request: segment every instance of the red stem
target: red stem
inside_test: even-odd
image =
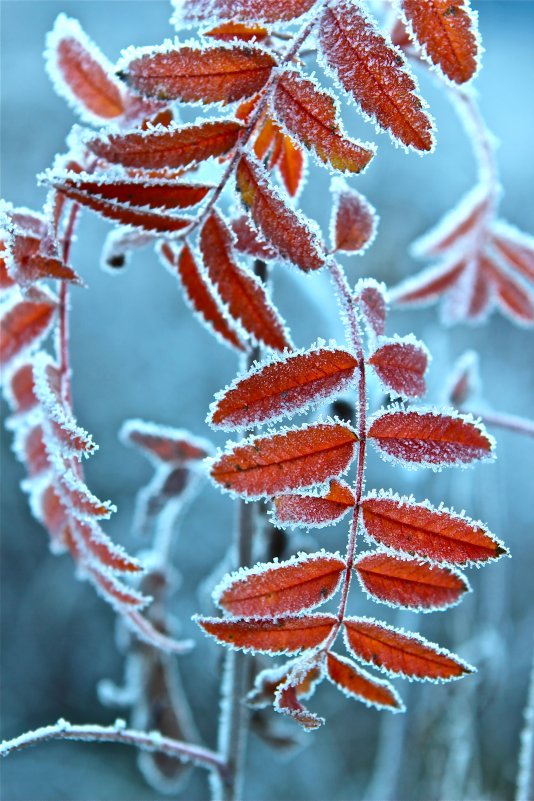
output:
[[[72,405],[71,376],[69,349],[69,287],[67,281],[59,281],[59,321],[58,344],[58,354],[62,397],[68,405]],[[66,266],[69,261],[74,233],[79,211],[79,204],[73,203],[70,209],[63,239],[62,260]]]

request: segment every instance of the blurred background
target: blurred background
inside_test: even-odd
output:
[[[534,464],[532,440],[497,430],[498,462],[468,470],[430,474],[393,468],[371,454],[367,488],[387,488],[450,505],[484,521],[510,547],[513,557],[468,574],[474,591],[454,610],[421,616],[372,604],[353,586],[351,612],[369,614],[420,633],[456,651],[479,669],[477,675],[449,685],[395,684],[408,706],[406,715],[389,716],[348,700],[326,683],[318,690],[311,707],[327,718],[327,725],[285,754],[275,752],[256,736],[251,736],[244,796],[248,801],[303,799],[386,801],[512,799],[516,780],[519,739],[527,690],[533,631],[532,578],[534,551],[532,503]],[[215,342],[190,314],[174,279],[148,250],[137,252],[126,269],[116,276],[99,269],[100,253],[109,225],[84,212],[72,259],[90,289],[73,288],[72,333],[74,408],[82,426],[91,432],[101,449],[87,464],[88,485],[100,497],[112,499],[119,509],[105,530],[133,553],[150,544],[131,532],[135,494],[152,476],[147,461],[118,442],[117,433],[124,419],[134,417],[186,428],[221,445],[226,437],[211,434],[204,420],[213,395],[233,378],[238,367],[235,356]],[[100,705],[95,687],[102,677],[121,682],[124,660],[116,648],[114,615],[88,584],[75,581],[71,559],[50,554],[45,531],[33,520],[19,485],[24,473],[11,452],[11,435],[2,430],[2,736],[7,738],[63,717],[73,722],[111,723],[117,713]],[[74,118],[66,104],[56,96],[42,66],[43,39],[60,11],[76,18],[112,61],[125,46],[156,44],[172,34],[169,3],[150,0],[1,0],[1,195],[16,204],[40,209],[46,195],[34,179],[61,152]],[[345,261],[350,281],[369,274],[392,285],[419,268],[406,253],[410,242],[438,220],[474,182],[476,173],[469,144],[454,109],[427,74],[421,74],[421,88],[438,123],[438,148],[432,156],[407,155],[348,109],[343,118],[351,135],[378,142],[378,155],[365,175],[350,182],[377,207],[381,217],[378,238],[366,255]],[[486,53],[477,85],[484,117],[500,142],[498,157],[504,191],[501,214],[522,229],[533,231],[533,6],[532,2],[476,2]],[[180,660],[182,679],[203,741],[215,744],[221,650],[204,639],[189,617],[197,611],[211,611],[205,582],[228,550],[234,523],[233,502],[209,485],[185,516],[174,556],[183,580],[172,602],[184,634],[198,640],[196,651]],[[467,347],[479,350],[486,400],[493,408],[526,416],[534,414],[533,335],[495,314],[484,327],[444,329],[433,309],[391,314],[388,333],[416,333],[432,351],[429,401],[439,403],[450,368]],[[134,750],[117,746],[53,743],[14,755],[1,764],[1,794],[4,801],[145,801],[162,797],[147,785],[137,769]],[[278,265],[273,274],[274,296],[298,346],[308,346],[319,337],[341,337],[335,301],[325,275],[305,277]],[[312,165],[301,207],[327,231],[329,217],[327,172]],[[290,547],[344,549],[347,521],[314,534],[291,535]],[[209,797],[205,774],[196,771],[182,793],[191,801]],[[269,712],[270,722],[294,735],[292,727]]]

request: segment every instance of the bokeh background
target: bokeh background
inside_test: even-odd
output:
[[[498,431],[498,463],[439,475],[395,469],[371,456],[367,487],[388,487],[446,503],[484,520],[509,546],[514,557],[469,574],[474,591],[453,611],[422,616],[372,605],[353,587],[353,609],[417,631],[453,649],[478,667],[478,675],[450,685],[395,684],[409,706],[406,716],[387,716],[346,699],[325,683],[314,698],[314,707],[328,718],[328,724],[283,758],[251,736],[244,798],[251,801],[306,799],[385,801],[512,799],[516,777],[519,740],[532,649],[533,489],[534,459],[531,439]],[[135,417],[190,429],[221,444],[225,437],[212,436],[204,420],[212,395],[231,380],[237,369],[236,358],[212,339],[190,315],[175,281],[149,250],[136,253],[126,271],[114,276],[99,269],[99,254],[109,225],[86,212],[73,253],[73,263],[90,287],[73,291],[72,346],[75,409],[81,424],[93,434],[101,449],[87,465],[88,484],[99,497],[111,498],[120,508],[105,530],[134,552],[148,545],[131,533],[135,493],[151,477],[148,463],[118,442],[117,433],[124,419]],[[11,435],[2,431],[2,736],[7,737],[63,717],[75,722],[112,722],[116,713],[100,705],[95,688],[103,676],[120,682],[124,663],[115,646],[113,614],[88,585],[75,580],[70,559],[50,554],[45,533],[31,516],[19,485],[24,472],[11,453]],[[155,44],[171,34],[169,3],[158,0],[1,0],[1,194],[16,204],[39,208],[45,199],[34,178],[62,149],[74,116],[50,85],[42,62],[43,39],[61,10],[76,18],[113,61],[125,46]],[[381,217],[378,239],[365,257],[346,260],[349,279],[369,274],[392,285],[418,268],[406,253],[409,242],[435,222],[472,184],[476,174],[469,145],[452,106],[426,74],[420,83],[439,125],[438,148],[433,156],[406,155],[349,110],[343,117],[351,134],[377,141],[380,152],[365,176],[352,181],[376,205]],[[533,231],[533,2],[476,2],[485,48],[484,67],[477,81],[484,116],[501,143],[498,154],[503,186],[502,214],[523,229]],[[215,743],[220,651],[204,639],[189,619],[195,611],[211,609],[203,583],[227,552],[234,522],[233,502],[207,486],[201,499],[188,511],[174,556],[183,580],[172,603],[184,633],[198,640],[198,648],[179,663],[183,680],[203,740]],[[142,780],[133,750],[116,746],[54,743],[12,756],[1,765],[1,796],[6,801],[146,801],[161,797]],[[456,358],[468,347],[479,350],[486,401],[495,408],[532,416],[534,383],[532,334],[495,315],[482,328],[445,329],[432,309],[391,315],[389,332],[413,332],[427,343],[434,357],[430,373],[430,401],[439,401],[447,374]],[[273,277],[275,297],[299,347],[341,334],[333,295],[324,275],[305,278],[278,266]],[[329,217],[327,172],[312,166],[302,208],[326,229]],[[347,521],[334,528],[292,540],[298,547],[344,549]],[[190,800],[209,797],[204,774],[195,773],[182,794]]]

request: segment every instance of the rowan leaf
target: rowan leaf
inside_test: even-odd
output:
[[[275,695],[274,709],[278,712],[287,715],[297,722],[306,731],[312,731],[324,724],[325,720],[307,709],[299,699],[298,686],[302,679],[306,674],[306,667],[297,667],[290,672],[285,680],[278,685]]]
[[[445,466],[466,465],[476,461],[490,460],[494,458],[495,441],[486,431],[483,425],[475,421],[471,416],[430,410],[385,409],[377,414],[371,423],[368,434],[376,448],[384,458],[405,463],[410,466],[426,466],[438,469]]]
[[[277,161],[277,166],[283,183],[289,195],[294,198],[298,196],[303,187],[305,182],[307,161],[305,154],[302,150],[289,136],[282,134],[281,145],[281,151]]]
[[[534,237],[521,231],[503,220],[498,220],[493,223],[492,230],[492,245],[511,268],[519,272],[530,281],[534,281]]]
[[[463,567],[495,560],[508,553],[507,549],[491,534],[485,525],[444,507],[434,508],[428,502],[416,503],[412,498],[395,496],[388,494],[369,494],[362,502],[363,521],[368,538],[378,544],[406,554],[421,556],[437,562]]]
[[[189,247],[184,244],[178,256],[169,244],[165,243],[161,248],[160,253],[173,271],[177,273],[181,281],[187,301],[192,309],[201,320],[221,341],[242,352],[246,349],[236,332],[233,328],[219,303],[216,291],[204,270],[199,267]]]
[[[290,673],[296,669],[300,672],[298,682],[295,686],[296,695],[300,698],[308,698],[312,696],[318,683],[324,678],[322,666],[319,660],[315,661],[306,657],[298,657],[278,666],[263,669],[255,676],[253,689],[246,696],[247,705],[254,709],[264,708],[275,702],[275,695],[278,688],[287,678]]]
[[[457,679],[466,674],[475,672],[475,669],[445,649],[440,648],[419,635],[414,633],[407,633],[383,623],[367,618],[347,617],[344,621],[346,645],[348,649],[359,661],[379,667],[389,675],[400,675],[410,679],[439,682]]]
[[[307,528],[318,528],[330,525],[342,519],[355,504],[355,497],[349,485],[345,482],[334,479],[329,484],[328,489],[317,494],[290,494],[280,495],[274,498],[273,520],[276,525],[282,527],[294,527],[303,526]]]
[[[200,237],[200,247],[209,277],[215,286],[222,300],[227,306],[232,319],[239,321],[245,330],[255,341],[263,343],[269,347],[281,351],[292,346],[282,320],[268,297],[261,280],[236,264],[234,255],[232,234],[223,218],[213,211],[202,226]]]
[[[387,301],[388,297],[386,288],[384,284],[378,282],[371,278],[360,279],[355,288],[355,299],[363,316],[366,327],[374,336],[379,336],[384,335],[388,308]]]
[[[363,195],[349,187],[344,180],[336,178],[332,181],[331,188],[334,200],[331,221],[331,237],[332,247],[334,251],[363,253],[373,242],[377,232],[378,218],[375,210]]]
[[[309,221],[296,212],[290,209],[280,193],[273,187],[265,170],[258,162],[244,156],[239,162],[236,173],[237,185],[244,203],[249,210],[256,225],[266,238],[277,250],[282,258],[286,259],[306,272],[322,268],[325,259],[321,242]]]
[[[495,299],[497,303],[506,314],[518,324],[530,327],[534,324],[534,293],[524,285],[521,279],[517,279],[511,273],[507,273],[502,270],[488,258],[482,258],[482,269],[495,288]]]
[[[275,260],[278,256],[276,249],[265,239],[260,234],[250,221],[248,214],[244,214],[236,218],[233,218],[230,223],[234,236],[234,246],[237,251],[265,261]]]
[[[363,702],[368,706],[380,709],[388,709],[393,712],[401,712],[405,710],[404,704],[390,683],[384,680],[379,679],[366,672],[349,659],[329,651],[326,658],[326,677],[347,696]]]
[[[486,319],[493,305],[494,297],[493,283],[484,264],[486,260],[484,256],[475,255],[475,257],[466,262],[460,274],[444,296],[441,308],[441,318],[446,325],[452,325],[463,322],[478,323]]]
[[[297,18],[307,12],[314,4],[316,0],[172,0],[178,9],[173,19],[178,26],[183,22],[198,22],[212,19],[223,20],[231,19],[248,21],[273,22],[289,21]]]
[[[34,388],[33,369],[33,363],[27,362],[20,365],[10,376],[4,387],[6,398],[11,408],[18,414],[22,414],[34,408],[38,403]]]
[[[46,279],[63,280],[79,284],[83,284],[82,280],[72,268],[64,263],[51,248],[47,250],[41,238],[31,235],[25,235],[15,230],[10,237],[8,243],[7,257],[9,265],[9,273],[19,286],[26,288],[38,281]]]
[[[263,26],[233,21],[228,21],[202,32],[203,36],[224,41],[231,41],[235,39],[246,42],[261,42],[269,36],[269,30]]]
[[[30,427],[26,426],[16,429],[13,449],[17,457],[26,467],[28,474],[32,478],[48,470],[49,466],[48,455],[44,439],[44,434],[42,425],[38,424]]]
[[[136,419],[132,419],[124,422],[120,429],[119,438],[126,445],[131,445],[143,452],[156,467],[162,463],[173,465],[185,465],[199,462],[211,454],[212,450],[211,444],[206,440],[194,436],[187,431]]]
[[[461,355],[453,367],[448,379],[446,397],[451,404],[458,408],[460,408],[477,397],[480,393],[481,389],[481,381],[479,371],[479,357],[477,352],[472,350],[467,350]]]
[[[4,305],[0,319],[0,330],[1,334],[0,349],[0,364],[4,366],[36,346],[49,332],[53,324],[57,306],[56,302],[51,295],[40,292],[31,300],[23,300]]]
[[[260,437],[253,437],[238,444],[229,443],[225,452],[220,453],[212,463],[210,473],[214,481],[225,491],[251,500],[297,489],[311,487],[345,472],[355,455],[357,436],[349,426],[334,421],[307,425]]]
[[[95,520],[83,521],[73,519],[71,523],[77,539],[87,553],[101,564],[113,571],[130,574],[136,574],[144,570],[139,561],[129,556],[124,549],[112,542]]]
[[[401,9],[426,58],[433,64],[439,67],[444,75],[451,81],[457,84],[462,84],[474,77],[480,65],[480,45],[477,24],[477,14],[471,11],[469,0],[429,0],[422,2],[415,0],[401,0]]]
[[[45,54],[46,68],[56,91],[88,122],[99,124],[123,115],[126,109],[121,85],[114,76],[114,68],[86,35],[77,21],[61,13],[54,22],[54,27],[47,37]]]
[[[212,427],[227,430],[236,430],[275,421],[305,410],[311,406],[321,403],[330,397],[345,390],[354,379],[358,366],[357,359],[348,351],[333,347],[327,347],[320,345],[310,350],[284,354],[268,362],[255,365],[246,373],[237,377],[231,385],[216,396],[216,400],[211,406],[208,421]]]
[[[168,44],[153,48],[143,48],[129,52],[126,59],[120,66],[120,77],[144,96],[164,101],[180,101],[190,103],[230,103],[251,96],[263,88],[276,64],[275,58],[263,48],[250,44],[234,43],[201,48]]]
[[[245,618],[237,619],[226,619],[195,616],[194,619],[205,632],[213,637],[220,643],[228,645],[235,650],[239,650],[274,654],[293,653],[317,647],[326,640],[337,623],[337,619],[334,615],[322,614],[309,614],[296,616],[282,616],[272,619]]]
[[[260,563],[252,568],[244,568],[226,577],[214,590],[213,599],[220,608],[236,617],[271,617],[283,614],[294,614],[320,605],[333,596],[337,590],[346,564],[338,555],[322,552],[311,554],[301,554],[284,562]]]
[[[313,81],[305,78],[296,69],[291,68],[285,70],[277,82],[273,98],[273,108],[281,124],[307,148],[313,151],[319,163],[327,163],[333,168],[342,172],[359,173],[367,166],[375,152],[374,147],[354,141],[344,133],[339,115],[339,105],[332,94],[319,88]]]
[[[409,278],[389,291],[389,296],[393,304],[399,307],[410,306],[420,306],[430,304],[436,301],[441,294],[453,287],[460,277],[466,266],[466,260],[454,253],[451,258],[420,272],[415,276]]]
[[[424,395],[426,391],[426,383],[424,378],[429,362],[429,353],[425,346],[411,335],[405,337],[383,338],[379,342],[379,346],[368,359],[368,363],[372,365],[379,378],[387,390],[405,398],[415,398]]]
[[[374,600],[419,611],[431,611],[445,609],[459,602],[464,594],[470,590],[469,584],[462,574],[448,567],[440,567],[423,563],[416,559],[397,557],[379,551],[365,554],[356,561],[354,567],[362,586]]]
[[[207,120],[199,124],[165,127],[160,126],[143,132],[137,131],[122,134],[94,135],[85,137],[84,144],[96,155],[110,162],[128,167],[147,169],[178,168],[225,154],[235,146],[244,128],[243,124],[237,120]]]
[[[350,0],[325,3],[319,25],[319,44],[326,67],[339,81],[343,87],[353,98],[367,117],[376,121],[379,126],[386,129],[405,146],[421,151],[429,151],[433,149],[432,121],[424,109],[424,104],[417,92],[417,85],[401,51],[393,46],[380,32],[374,21],[357,5]]]

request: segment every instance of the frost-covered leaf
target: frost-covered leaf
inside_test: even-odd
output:
[[[254,41],[261,42],[269,36],[268,29],[260,25],[249,24],[233,21],[228,21],[211,28],[203,32],[203,36],[224,41],[231,41],[235,39],[247,42]]]
[[[372,242],[376,235],[378,220],[375,210],[362,194],[351,188],[342,179],[336,178],[332,181],[331,191],[334,199],[331,221],[331,233],[332,247],[334,251],[353,252],[363,252]]]
[[[443,322],[447,325],[452,325],[463,322],[476,323],[485,320],[493,305],[494,293],[492,282],[484,263],[485,257],[478,258],[474,257],[467,262],[458,278],[444,296],[441,308],[441,315]]]
[[[282,614],[293,614],[318,606],[328,600],[337,591],[345,563],[338,555],[322,552],[312,554],[302,554],[285,562],[259,563],[256,567],[243,569],[226,577],[213,593],[214,600],[221,609],[235,616],[253,617],[270,617]]]
[[[482,269],[495,288],[495,299],[501,310],[517,323],[529,327],[534,325],[534,292],[527,287],[520,279],[516,279],[513,275],[502,270],[488,258],[484,258],[482,265]]]
[[[395,690],[389,682],[376,678],[359,667],[349,659],[329,651],[326,660],[326,674],[329,680],[347,696],[361,701],[367,705],[380,709],[388,709],[394,712],[404,711],[404,705]]]
[[[57,92],[87,121],[99,124],[121,116],[126,110],[121,84],[114,77],[114,68],[86,35],[77,21],[60,14],[47,38],[45,56],[47,70]]]
[[[477,26],[477,15],[471,11],[469,0],[405,0],[401,0],[401,7],[414,34],[425,55],[432,64],[439,66],[444,75],[456,84],[462,84],[470,80],[477,73],[480,57],[480,45]]]
[[[52,252],[47,252],[47,248],[42,248],[42,239],[35,236],[22,234],[15,231],[9,239],[8,248],[9,271],[14,280],[22,287],[28,287],[40,280],[46,279],[63,280],[79,284],[83,283],[75,271]]]
[[[49,464],[48,455],[44,439],[44,435],[42,425],[38,424],[30,427],[23,427],[17,430],[15,439],[14,450],[17,456],[25,465],[29,476],[34,477],[49,469]]]
[[[228,492],[242,495],[251,500],[297,489],[311,487],[345,472],[355,455],[357,436],[349,426],[334,422],[324,422],[286,430],[280,433],[250,438],[237,445],[229,443],[226,451],[220,454],[211,465],[210,473],[215,482]]]
[[[194,436],[187,431],[136,419],[125,421],[121,428],[119,436],[121,441],[125,444],[133,446],[144,452],[151,462],[156,465],[163,463],[174,465],[184,465],[190,462],[198,462],[211,454],[212,450],[210,443],[203,439]]]
[[[379,544],[403,553],[424,557],[440,563],[447,563],[457,566],[479,565],[508,553],[501,543],[491,535],[486,526],[454,512],[444,507],[434,508],[428,502],[416,503],[410,498],[383,494],[367,496],[362,503],[363,521],[368,537]]]
[[[78,469],[74,470],[69,461],[58,453],[53,453],[50,458],[54,468],[54,486],[58,495],[70,514],[83,521],[90,519],[107,519],[117,508],[109,501],[102,502],[89,489]]]
[[[527,279],[534,282],[534,237],[521,231],[503,220],[497,220],[492,227],[492,244],[502,258],[504,258],[509,266],[518,271]]]
[[[245,156],[240,160],[236,173],[237,185],[244,203],[249,210],[256,225],[272,245],[276,248],[280,255],[306,272],[321,268],[324,263],[324,255],[321,242],[309,222],[296,212],[290,209],[280,193],[273,187],[265,170],[260,164]]]
[[[57,305],[54,299],[49,295],[39,291],[32,300],[18,301],[4,306],[0,319],[0,330],[1,334],[0,349],[0,364],[4,366],[14,359],[35,347],[47,334],[50,330],[54,321]]]
[[[281,318],[270,300],[260,279],[254,276],[236,264],[233,249],[232,235],[225,221],[216,212],[212,212],[202,227],[200,235],[200,247],[208,274],[222,300],[227,306],[232,319],[239,321],[245,330],[253,339],[281,352],[291,344]]]
[[[131,574],[138,573],[143,570],[139,561],[129,556],[124,549],[112,542],[107,536],[97,522],[92,520],[88,521],[72,520],[71,523],[78,541],[90,556],[113,571]]]
[[[383,384],[389,391],[405,398],[415,398],[424,395],[426,391],[426,383],[424,377],[429,363],[429,353],[425,346],[412,336],[380,340],[379,347],[373,352],[368,361],[372,366]]]
[[[450,289],[460,277],[466,265],[466,260],[454,253],[451,258],[420,272],[416,275],[407,279],[389,292],[389,296],[394,305],[399,307],[431,304],[437,300],[442,293]]]
[[[297,669],[299,673],[298,683],[294,685],[298,697],[307,698],[312,696],[318,683],[323,680],[323,672],[321,662],[298,657],[278,666],[266,668],[256,675],[253,688],[246,697],[247,705],[254,709],[260,709],[274,703],[276,692],[281,683],[285,682],[288,676],[293,670]]]
[[[380,336],[384,334],[388,308],[387,301],[388,297],[385,285],[378,282],[371,278],[366,278],[359,281],[356,286],[354,295],[367,328],[376,336]]]
[[[448,651],[433,644],[417,634],[405,632],[372,619],[349,617],[344,620],[346,642],[347,647],[358,660],[382,668],[386,673],[423,681],[447,681],[459,678],[466,674],[475,672],[473,668]]]
[[[276,525],[283,527],[290,527],[303,526],[307,528],[317,528],[327,526],[339,521],[355,505],[355,497],[349,485],[345,482],[335,479],[330,482],[327,490],[317,494],[288,494],[275,497],[274,502],[273,518]]]
[[[333,95],[321,89],[312,81],[303,77],[295,69],[288,69],[282,75],[276,85],[273,100],[273,107],[279,120],[291,134],[294,134],[303,145],[314,152],[319,162],[327,163],[335,169],[344,172],[357,173],[364,169],[374,155],[374,149],[352,140],[344,133],[339,116],[339,108]]]
[[[143,48],[128,55],[128,59],[121,66],[120,75],[129,85],[145,96],[166,101],[213,103],[230,103],[252,95],[259,91],[267,81],[276,62],[273,56],[264,49],[253,45],[236,43],[201,48],[168,44],[154,48]]]
[[[278,685],[275,695],[274,709],[283,714],[287,715],[297,722],[305,731],[312,731],[320,727],[325,722],[324,719],[308,710],[302,703],[299,698],[298,687],[307,671],[305,666],[296,666],[288,675],[286,679]]]
[[[437,468],[445,466],[464,465],[477,461],[494,458],[494,440],[486,431],[483,425],[474,421],[471,416],[430,410],[407,410],[403,409],[391,410],[387,409],[378,413],[371,423],[368,434],[375,446],[384,457],[414,465],[427,466]]]
[[[381,127],[389,130],[394,137],[406,146],[421,151],[429,151],[433,148],[432,122],[424,109],[423,102],[417,93],[417,85],[400,50],[394,47],[379,31],[375,23],[360,6],[349,0],[338,0],[334,3],[326,3],[319,23],[319,42],[323,57],[329,70],[336,76],[343,87],[356,101],[366,116],[376,121]]]
[[[0,291],[3,292],[13,287],[16,282],[11,276],[7,268],[7,260],[8,254],[6,248],[6,243],[0,231]]]
[[[305,154],[299,146],[287,135],[282,135],[281,147],[281,151],[277,161],[277,166],[284,185],[288,193],[292,197],[296,197],[304,186],[306,171],[306,158]]]
[[[270,22],[278,22],[292,20],[302,15],[312,7],[316,0],[172,0],[177,7],[174,19],[178,25],[183,22],[200,22],[211,19],[222,20],[232,19],[236,20]]]
[[[143,132],[137,131],[121,134],[95,135],[86,137],[84,143],[94,154],[110,162],[128,167],[147,169],[177,168],[225,154],[235,146],[244,128],[243,124],[236,120],[208,120],[201,123],[168,128],[160,126]]]
[[[160,250],[162,256],[174,271],[176,271],[181,281],[187,301],[191,307],[212,332],[224,342],[237,350],[244,351],[245,347],[236,332],[232,327],[227,316],[218,302],[216,291],[204,270],[199,267],[189,247],[184,245],[178,256],[166,242]]]
[[[460,408],[473,399],[480,393],[481,383],[479,372],[479,357],[476,351],[468,350],[458,359],[453,368],[449,377],[446,395],[447,400],[456,407]]]
[[[365,554],[358,559],[354,566],[364,589],[376,600],[405,608],[421,611],[441,610],[457,603],[469,588],[467,581],[461,574],[450,568],[426,564],[414,559],[400,558],[379,551]]]
[[[199,617],[194,618],[201,628],[220,643],[225,644],[236,650],[240,650],[275,654],[292,653],[317,647],[327,639],[337,622],[335,615],[307,614],[296,616],[282,616],[272,619],[245,618],[239,619],[227,619]]]
[[[317,404],[346,389],[354,378],[358,365],[357,359],[348,351],[336,348],[319,346],[304,352],[288,353],[270,362],[253,366],[244,376],[240,376],[226,389],[217,396],[208,420],[213,427],[234,430],[281,419],[285,416],[304,411],[311,405]]]
[[[22,414],[34,408],[38,402],[35,393],[33,375],[33,365],[30,361],[22,364],[16,369],[5,383],[4,391],[7,400],[11,408],[14,412]]]
[[[262,260],[267,261],[273,260],[277,258],[278,254],[275,248],[266,240],[260,234],[250,221],[248,214],[244,214],[236,218],[233,218],[230,223],[234,236],[234,247],[238,251]]]

